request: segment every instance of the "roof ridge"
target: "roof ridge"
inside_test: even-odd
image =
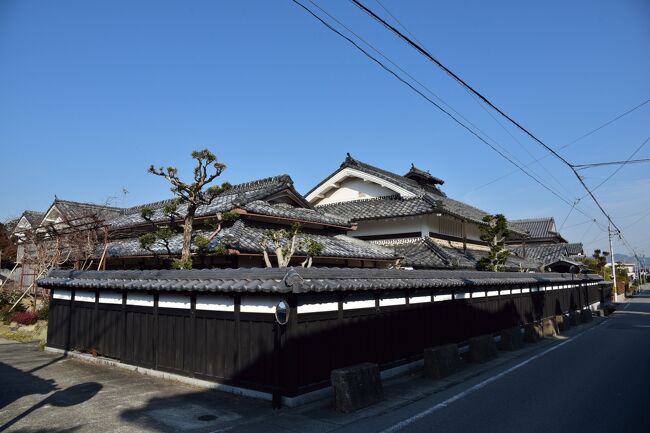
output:
[[[228,189],[222,192],[219,196],[224,196],[237,193],[259,187],[275,183],[279,183],[281,182],[293,184],[293,181],[290,176],[286,174],[273,176],[255,180],[233,185]],[[175,197],[148,203],[146,203],[132,206],[128,208],[123,208],[127,214],[141,209],[145,207],[155,207],[177,200],[177,197]]]
[[[82,202],[70,200],[55,198],[54,203],[74,204],[79,206],[98,207],[105,209],[123,210],[128,208],[119,207],[93,203],[87,202]]]
[[[512,219],[508,221],[510,222],[524,222],[543,221],[547,221],[554,220],[554,217],[550,216],[551,217],[542,217],[530,218],[516,219]]]

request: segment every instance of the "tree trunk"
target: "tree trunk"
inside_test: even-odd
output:
[[[196,208],[188,205],[187,213],[184,220],[183,235],[183,240],[181,258],[181,262],[188,263],[191,259],[191,244],[193,228],[193,224],[194,216]]]

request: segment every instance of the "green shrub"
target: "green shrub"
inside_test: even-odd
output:
[[[45,301],[38,310],[37,313],[38,320],[48,320],[49,310],[49,301]]]

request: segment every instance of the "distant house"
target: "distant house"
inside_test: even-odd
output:
[[[403,256],[402,266],[417,268],[475,268],[477,261],[487,254],[488,248],[485,242],[481,240],[480,226],[485,224],[482,220],[488,213],[468,204],[449,198],[441,189],[444,181],[412,165],[409,171],[403,176],[354,159],[349,154],[340,167],[309,191],[306,195],[307,200],[319,210],[345,218],[357,224],[357,230],[347,233],[357,238],[392,248],[398,255]],[[513,255],[508,261],[508,268],[512,270],[535,268],[540,265]],[[521,242],[527,233],[513,225],[510,236],[514,241]]]
[[[511,250],[520,257],[524,257],[530,260],[539,261],[545,268],[554,267],[564,268],[576,262],[576,260],[584,256],[584,252],[582,243],[569,243],[558,231],[553,217],[544,217],[542,218],[537,218],[514,220],[509,221],[511,225],[526,233],[526,237],[523,240],[519,239],[509,239],[507,242]]]

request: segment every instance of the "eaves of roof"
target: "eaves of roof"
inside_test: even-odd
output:
[[[525,273],[517,272],[501,273],[470,271],[378,269],[330,268],[241,268],[240,269],[125,271],[78,271],[54,270],[38,281],[39,286],[47,288],[70,288],[128,290],[150,290],[188,292],[296,293],[350,291],[423,289],[469,289],[489,286],[538,285],[559,284],[564,282],[587,281],[602,282],[602,277],[595,275],[582,275],[578,278],[571,274],[545,273]]]

